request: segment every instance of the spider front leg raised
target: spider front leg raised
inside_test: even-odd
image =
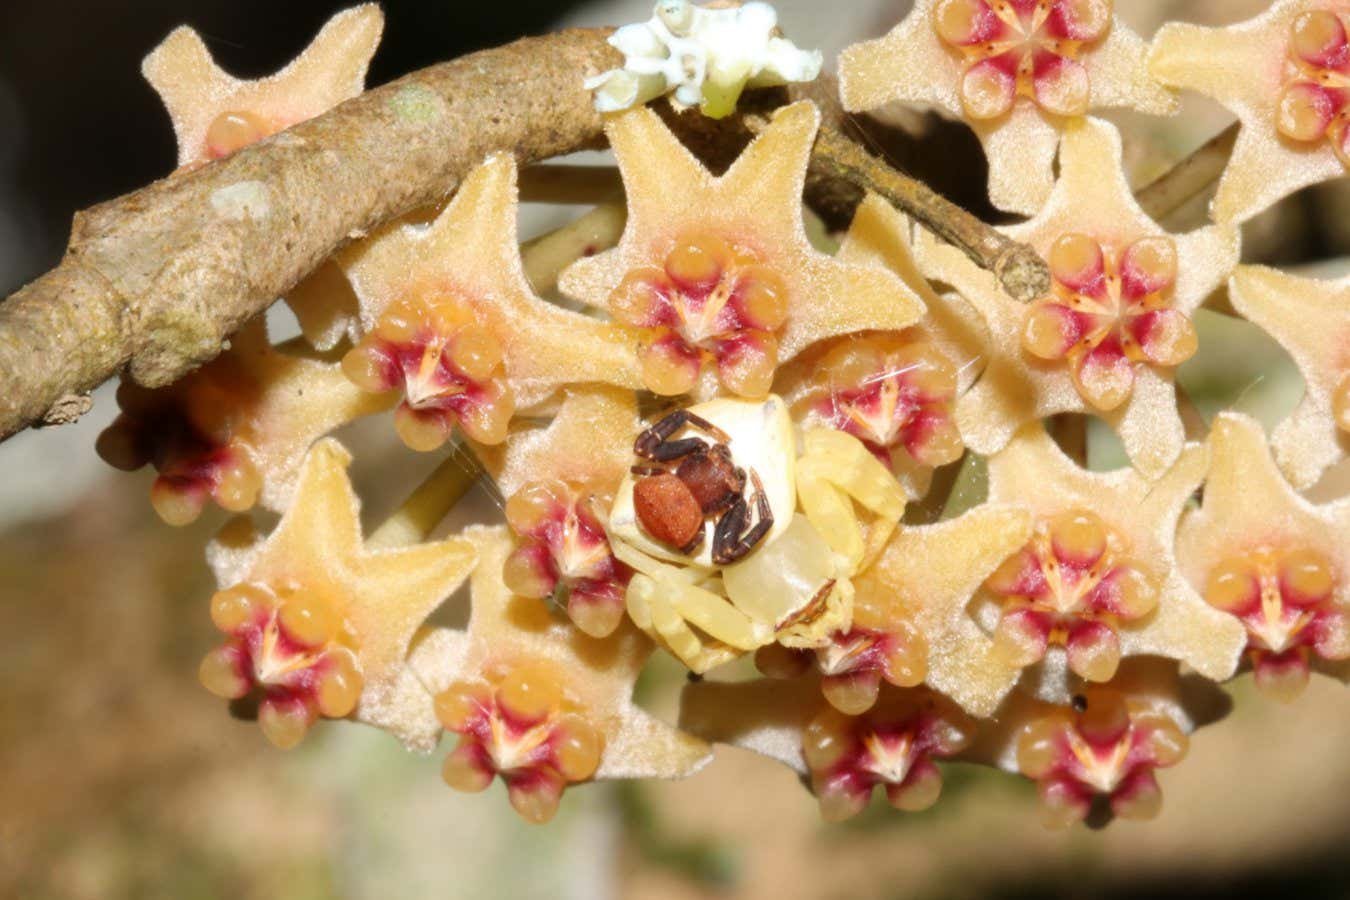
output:
[[[670,439],[673,435],[686,425],[691,425],[710,435],[719,443],[726,444],[731,440],[724,431],[705,419],[683,408],[670,413],[642,432],[635,441],[634,452],[640,457],[660,462],[665,462],[681,458],[706,447],[706,443],[699,438]]]

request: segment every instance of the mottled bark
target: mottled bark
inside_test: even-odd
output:
[[[224,160],[185,172],[76,215],[68,252],[60,265],[0,304],[0,440],[30,425],[69,422],[89,407],[83,394],[121,370],[146,387],[165,386],[219,353],[232,331],[284,294],[344,244],[399,216],[447,197],[469,171],[492,152],[511,151],[522,165],[603,144],[603,124],[581,82],[621,61],[603,29],[577,29],[524,40],[425,69],[371,91]],[[789,92],[820,104],[825,122],[812,165],[805,198],[837,226],[847,221],[866,187],[877,191],[929,228],[995,271],[1016,297],[1035,293],[1046,278],[1040,258],[872,155],[841,133],[844,117],[828,79]],[[732,160],[767,107],[782,103],[789,93],[777,89],[746,98],[746,116],[713,122],[692,111],[668,116],[674,127],[715,168]]]
[[[343,244],[402,214],[448,196],[471,168],[493,151],[510,150],[525,164],[601,143],[602,125],[581,80],[618,63],[619,55],[604,42],[605,30],[571,30],[529,39],[425,69],[367,93],[223,161],[182,173],[76,215],[69,248],[60,266],[25,287],[0,306],[0,438],[35,423],[68,419],[74,399],[125,367],[138,382],[151,387],[165,385],[218,353],[231,332],[287,291]]]

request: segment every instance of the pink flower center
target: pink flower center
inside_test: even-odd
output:
[[[841,712],[855,716],[867,711],[876,702],[883,681],[899,687],[913,687],[921,683],[927,674],[928,644],[921,631],[909,620],[896,616],[888,604],[868,592],[855,598],[853,625],[848,631],[831,633],[827,643],[814,651],[816,665],[822,674],[822,692],[831,705]]]
[[[1106,682],[1116,673],[1121,653],[1117,630],[1120,624],[1135,621],[1150,613],[1158,603],[1155,585],[1128,556],[1123,538],[1091,511],[1071,510],[1039,523],[1031,543],[1005,562],[986,582],[986,588],[1003,602],[994,638],[998,651],[1010,665],[1027,666],[1043,659],[1051,643],[1065,646],[1071,670],[1089,681]]]
[[[1306,686],[1313,657],[1331,661],[1350,659],[1350,622],[1335,597],[1338,578],[1325,556],[1309,548],[1294,548],[1283,551],[1263,546],[1225,560],[1210,573],[1204,594],[1208,603],[1241,619],[1248,632],[1248,657],[1254,670],[1258,688],[1278,699],[1290,700],[1298,696]]]
[[[295,747],[318,717],[342,718],[354,709],[364,682],[354,653],[355,637],[346,629],[338,605],[326,594],[291,584],[279,590],[268,584],[247,583],[217,593],[212,599],[211,614],[216,627],[229,636],[226,642],[205,656],[198,674],[205,688],[226,699],[239,699],[255,691],[262,693],[257,717],[266,737],[280,748]]]
[[[1328,142],[1343,164],[1350,165],[1350,150],[1347,146],[1347,124],[1350,120],[1347,101],[1350,97],[1350,40],[1347,35],[1346,17],[1330,10],[1313,10],[1298,16],[1292,24],[1285,65],[1284,84],[1277,108],[1276,125],[1280,134],[1292,141],[1307,144]]]
[[[958,459],[964,446],[952,416],[957,387],[955,366],[933,345],[888,335],[841,340],[820,362],[809,398],[809,409],[825,423],[859,438],[884,464],[893,465],[895,451],[900,450],[922,465],[940,466]]]
[[[1136,363],[1171,369],[1193,356],[1199,343],[1190,318],[1172,306],[1172,290],[1176,280],[1177,262],[1174,244],[1166,237],[1143,238],[1122,247],[1105,246],[1085,234],[1065,234],[1052,245],[1049,255],[1053,293],[1035,302],[1028,311],[1023,330],[1023,346],[1028,353],[1043,360],[1067,360],[1078,393],[1095,408],[1105,411],[1119,407],[1132,394]]]
[[[1154,817],[1161,808],[1161,794],[1153,771],[1179,763],[1188,750],[1188,739],[1174,721],[1162,713],[1131,704],[1120,692],[1107,688],[1093,688],[1078,698],[1079,709],[1056,708],[1028,723],[1018,738],[1017,762],[1020,772],[1038,782],[1045,821],[1052,827],[1065,827],[1086,817],[1095,796],[1106,798],[1113,813],[1124,818],[1145,819]]]
[[[543,823],[555,814],[565,785],[589,779],[597,769],[604,742],[603,736],[578,713],[576,704],[565,693],[564,685],[556,673],[539,665],[520,665],[489,673],[484,680],[457,682],[436,697],[436,714],[445,728],[462,736],[444,764],[443,777],[452,788],[472,793],[484,790],[497,775],[507,784],[511,805],[528,821]]]
[[[830,708],[811,721],[803,736],[803,751],[823,819],[841,822],[864,809],[875,786],[883,786],[890,804],[904,811],[919,811],[934,805],[941,791],[942,778],[934,760],[953,756],[969,745],[974,733],[974,724],[951,703],[923,691],[898,695],[864,716],[852,717]]]
[[[479,322],[470,304],[450,294],[435,293],[426,295],[410,294],[390,305],[373,328],[342,360],[343,371],[360,389],[373,393],[401,390],[404,398],[396,411],[395,424],[401,438],[412,450],[435,450],[449,438],[457,423],[472,440],[493,445],[505,440],[508,424],[514,412],[514,399],[505,378],[502,348],[496,336]]]
[[[680,236],[665,255],[661,266],[643,266],[630,271],[611,297],[610,306],[616,320],[648,331],[643,354],[644,382],[652,392],[669,396],[691,391],[706,361],[715,364],[723,387],[743,396],[757,397],[767,393],[777,361],[777,332],[787,315],[787,290],[782,278],[764,263],[754,250],[729,242],[713,232],[702,231]]]
[[[599,513],[609,505],[607,500],[581,487],[555,480],[527,484],[507,501],[506,518],[517,538],[517,547],[507,561],[503,573],[506,584],[517,595],[541,599],[552,598],[565,604],[571,618],[583,631],[594,637],[606,637],[616,629],[623,615],[625,590],[633,572],[613,556]]]
[[[243,512],[254,505],[263,481],[251,446],[255,434],[254,413],[262,397],[263,387],[240,366],[237,359],[226,354],[169,387],[151,391],[125,381],[116,394],[122,413],[98,440],[98,452],[110,464],[129,471],[151,464],[159,472],[151,491],[151,503],[164,522],[182,526],[197,519],[209,498],[231,512]]]
[[[934,27],[940,39],[961,54],[964,64],[960,93],[964,110],[973,119],[993,119],[1009,113],[1019,95],[1033,102],[1046,112],[1062,116],[1081,116],[1087,112],[1091,95],[1088,71],[1079,58],[1103,38],[1111,26],[1111,0],[942,0],[934,10]]]

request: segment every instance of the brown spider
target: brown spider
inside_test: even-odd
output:
[[[730,453],[728,435],[712,423],[686,410],[678,410],[665,416],[638,436],[634,446],[635,455],[665,466],[634,466],[631,471],[639,476],[634,485],[633,501],[637,520],[650,536],[689,555],[699,547],[705,536],[705,519],[715,516],[712,556],[715,565],[727,565],[748,555],[772,528],[774,518],[758,474],[752,469],[748,476],[754,492],[746,498],[746,470],[736,467]],[[697,436],[672,440],[672,435],[688,424],[713,437],[713,443]],[[751,506],[755,521],[751,524]]]

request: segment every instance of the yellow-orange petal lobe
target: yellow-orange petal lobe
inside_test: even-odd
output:
[[[874,787],[883,786],[893,807],[909,812],[927,808],[938,800],[942,778],[934,762],[960,753],[974,737],[975,724],[946,699],[923,689],[894,694],[864,715],[849,715],[830,707],[812,719],[803,732],[803,754],[824,820],[841,821],[859,813],[866,806]]]
[[[1207,574],[1205,600],[1241,620],[1248,633],[1246,657],[1254,672],[1257,687],[1273,698],[1285,702],[1298,698],[1306,685],[1313,663],[1350,660],[1350,624],[1336,597],[1339,575],[1329,559],[1319,551],[1297,544],[1280,547],[1264,544],[1220,560]]]
[[[224,158],[270,135],[279,129],[275,123],[269,121],[258,115],[247,111],[225,111],[212,120],[206,131],[206,156],[213,160]]]
[[[996,651],[1006,664],[1021,667],[1040,661],[1051,645],[1065,646],[1070,670],[1088,681],[1105,682],[1114,675],[1121,658],[1119,629],[1150,614],[1158,603],[1158,586],[1132,555],[1126,538],[1089,509],[1070,509],[1039,521],[1032,542],[1007,560],[985,583],[987,590],[1001,602],[1001,613],[993,634]]]
[[[296,746],[318,717],[341,718],[353,712],[363,687],[363,675],[355,654],[355,640],[344,627],[339,599],[316,585],[288,584],[280,591],[267,582],[245,582],[216,593],[211,600],[212,622],[227,636],[224,643],[206,655],[199,670],[199,680],[212,694],[233,700],[255,692],[259,697],[259,724],[269,741],[284,750]]]
[[[488,667],[477,680],[453,683],[436,696],[437,717],[446,728],[460,736],[458,744],[444,762],[443,777],[451,788],[473,792],[484,790],[495,776],[503,778],[512,807],[528,822],[543,823],[554,817],[566,785],[592,779],[598,768],[604,748],[604,733],[591,722],[567,685],[567,673],[550,664],[540,662]]]
[[[1031,718],[1021,729],[1017,745],[1017,765],[1022,774],[1038,783],[1045,826],[1060,830],[1085,819],[1095,797],[1104,797],[1114,815],[1124,818],[1151,818],[1161,809],[1161,796],[1155,776],[1156,769],[1171,767],[1183,759],[1187,749],[1187,738],[1174,720],[1110,686],[1092,687],[1076,699],[1076,707],[1051,708]]]

